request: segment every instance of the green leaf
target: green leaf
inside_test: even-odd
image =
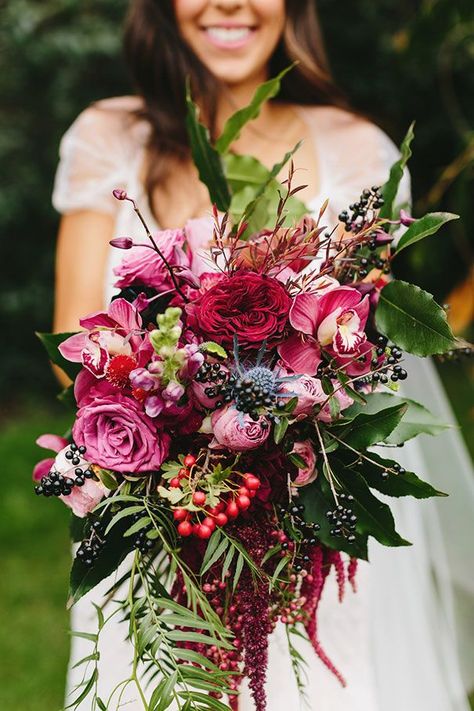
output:
[[[135,513],[138,513],[145,510],[143,505],[134,505],[122,509],[115,514],[112,518],[107,527],[105,531],[105,536],[107,536],[112,528],[121,520]]]
[[[281,443],[285,435],[289,425],[289,421],[287,417],[282,417],[275,423],[274,430],[274,440],[276,444]]]
[[[361,413],[374,414],[396,404],[407,404],[407,409],[401,421],[384,441],[390,444],[398,445],[422,433],[433,435],[437,435],[451,426],[442,423],[422,405],[412,400],[404,398],[399,398],[388,393],[381,392],[366,395],[366,405],[362,406],[356,403],[344,412],[344,416],[351,418]]]
[[[244,559],[243,554],[239,553],[236,564],[234,575],[232,582],[232,588],[234,592],[237,587],[241,574],[243,570],[244,563]]]
[[[216,637],[203,634],[197,632],[176,630],[172,630],[166,633],[167,639],[171,641],[186,642],[195,642],[207,645],[215,645],[224,649],[230,650],[233,649],[232,645],[224,640]]]
[[[133,535],[149,525],[151,521],[150,517],[146,516],[143,516],[125,531],[123,535],[127,538]]]
[[[186,123],[193,159],[198,170],[200,179],[208,189],[211,200],[219,210],[225,212],[229,209],[231,198],[228,186],[219,154],[211,145],[208,129],[199,121],[197,107],[191,98],[188,89],[186,100],[188,110],[187,114]]]
[[[128,538],[124,540],[123,535],[126,525],[125,521],[121,521],[118,525],[113,528],[105,539],[104,544],[101,548],[92,566],[88,567],[76,557],[72,566],[70,577],[70,586],[68,606],[69,607],[76,602],[84,595],[95,587],[99,582],[107,577],[114,572],[132,549],[132,539]]]
[[[287,456],[288,460],[295,466],[298,468],[305,469],[308,465],[304,458],[294,452],[290,452]]]
[[[359,531],[355,531],[356,539],[355,543],[348,543],[346,539],[332,536],[329,534],[332,527],[326,516],[326,512],[334,509],[335,503],[331,493],[329,485],[327,481],[323,476],[319,475],[317,479],[311,484],[301,488],[299,494],[299,500],[305,507],[303,516],[307,522],[319,523],[320,529],[316,535],[319,540],[325,545],[332,549],[340,550],[345,552],[352,556],[366,560],[368,559],[367,541],[368,537],[366,533],[363,534]]]
[[[84,683],[84,688],[76,699],[71,703],[66,706],[66,710],[67,709],[78,706],[84,699],[86,699],[93,687],[96,680],[98,676],[98,671],[96,667],[88,681]]]
[[[412,545],[400,536],[396,531],[393,517],[389,507],[374,496],[371,492],[364,478],[358,472],[348,469],[342,462],[338,465],[333,459],[332,464],[338,479],[347,493],[351,494],[354,498],[351,506],[357,518],[357,531],[372,536],[382,544],[392,547]]]
[[[211,355],[221,359],[227,359],[228,355],[225,349],[220,345],[212,341],[202,343],[199,347],[200,351]]]
[[[70,337],[77,334],[72,332],[56,334],[36,332],[36,334],[42,343],[46,350],[50,361],[59,367],[73,380],[76,378],[82,367],[80,363],[73,363],[63,357],[58,349],[59,345]]]
[[[112,471],[104,469],[98,469],[97,472],[99,478],[102,483],[108,490],[113,491],[118,488],[118,484],[117,479],[115,475]]]
[[[445,312],[434,300],[432,295],[412,284],[398,280],[394,280],[385,286],[381,292],[379,301],[376,311],[376,324],[379,331],[401,348],[415,355],[423,357],[447,352],[455,346],[455,339],[447,322]]]
[[[368,414],[362,413],[356,416],[352,422],[340,430],[339,436],[349,445],[358,450],[363,450],[377,443],[384,441],[398,425],[406,411],[408,406],[404,403],[379,411],[374,414]]]
[[[285,69],[275,77],[260,85],[255,92],[250,104],[234,113],[227,121],[221,135],[216,142],[216,149],[221,154],[225,153],[229,147],[238,137],[243,127],[250,121],[254,119],[259,115],[262,105],[268,100],[277,95],[280,89],[281,80],[295,65],[285,68]]]
[[[447,496],[442,492],[437,490],[428,483],[421,480],[414,473],[406,471],[404,474],[392,474],[391,472],[387,478],[382,478],[382,469],[376,465],[381,465],[385,470],[392,469],[396,462],[393,460],[384,459],[371,451],[369,456],[376,464],[364,460],[363,464],[357,469],[358,473],[364,478],[369,487],[376,489],[382,493],[394,497],[411,496],[418,499],[423,499],[438,496]],[[341,458],[347,458],[341,453]]]
[[[452,213],[438,212],[436,213],[430,213],[412,223],[404,233],[397,244],[396,251],[397,256],[403,249],[435,233],[445,224],[453,220],[459,219],[460,216]]]
[[[384,204],[380,211],[379,216],[384,219],[394,220],[395,202],[401,180],[408,161],[412,154],[411,146],[414,136],[414,123],[412,123],[409,128],[400,148],[401,158],[395,162],[390,171],[389,179],[382,188],[382,192],[384,199]]]
[[[253,188],[248,194],[255,198],[260,187],[266,185],[270,178],[270,171],[256,158],[250,155],[234,154],[233,153],[225,156],[223,160],[227,181],[235,197],[237,193],[245,188]],[[246,205],[241,206],[242,213]],[[234,212],[233,207],[230,212]]]
[[[203,562],[203,564],[200,571],[200,575],[204,575],[214,564],[219,560],[226,550],[229,545],[229,541],[227,539],[223,539],[214,551],[210,556],[207,561]]]

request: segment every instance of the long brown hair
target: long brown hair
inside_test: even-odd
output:
[[[207,122],[213,135],[219,93],[223,87],[180,36],[174,13],[173,0],[132,0],[125,27],[125,52],[136,90],[145,102],[138,115],[149,122],[151,129],[146,187],[150,203],[153,190],[164,178],[173,160],[186,160],[189,156],[189,146],[186,128],[185,83],[189,76],[193,96],[206,106]],[[296,61],[298,65],[283,79],[278,101],[298,104],[347,106],[332,78],[325,51],[316,8],[316,0],[286,0],[287,19],[283,35],[270,61],[270,77]]]

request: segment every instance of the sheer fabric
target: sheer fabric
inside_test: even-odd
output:
[[[465,688],[472,680],[472,645],[467,644],[472,626],[473,560],[470,545],[473,539],[474,481],[468,456],[459,432],[455,428],[436,440],[425,437],[409,443],[396,454],[405,467],[452,493],[449,499],[417,502],[391,499],[401,534],[415,543],[413,548],[387,550],[376,544],[371,547],[371,566],[361,563],[358,594],[349,591],[343,605],[338,604],[334,580],[330,580],[320,607],[320,637],[329,655],[347,679],[348,687],[343,690],[303,641],[300,648],[308,664],[308,708],[314,711],[468,711]],[[113,188],[122,187],[138,201],[151,228],[158,228],[149,212],[141,178],[149,127],[143,122],[130,123],[126,113],[138,105],[134,96],[104,101],[82,113],[63,138],[53,198],[57,211],[65,213],[88,209],[114,215],[116,236],[142,237],[141,227],[129,204],[118,203],[110,196]],[[334,225],[339,211],[356,199],[363,188],[383,183],[399,152],[385,134],[375,126],[333,106],[296,109],[311,128],[313,141],[299,150],[316,152],[320,170],[320,189],[309,205],[316,212],[327,197],[330,201],[326,224]],[[297,700],[297,691],[290,667],[284,630],[281,626],[271,638],[268,691],[270,711],[284,711]],[[125,641],[126,627],[113,622],[104,630],[101,643],[100,682],[101,697],[106,699],[116,684],[127,677],[130,652]],[[410,359],[408,379],[404,394],[427,405],[442,421],[455,422],[432,363]],[[95,613],[91,601],[100,603],[112,580],[108,580],[74,606],[70,620],[73,630],[95,631]],[[90,652],[86,641],[76,638],[72,645],[68,689],[81,681],[80,669],[72,669],[75,662]],[[104,286],[104,303],[114,294],[112,268],[121,258],[120,250],[111,250]],[[129,687],[122,699],[127,709],[142,709],[135,690]],[[410,202],[409,174],[403,178],[398,201]],[[248,692],[244,689],[241,699],[241,711],[254,709]],[[464,683],[461,677],[459,652],[462,656]],[[89,708],[87,701],[79,707],[84,711]]]

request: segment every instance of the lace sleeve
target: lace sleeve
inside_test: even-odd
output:
[[[90,210],[115,215],[118,205],[112,194],[114,188],[126,189],[122,173],[126,164],[124,153],[124,138],[121,134],[115,113],[102,109],[97,106],[92,106],[81,113],[62,138],[59,153],[60,159],[56,174],[52,199],[53,205],[57,211],[63,214],[84,210]]]

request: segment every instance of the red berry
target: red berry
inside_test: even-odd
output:
[[[243,486],[238,489],[238,494],[241,495],[249,497],[249,490],[247,487]]]
[[[245,479],[246,487],[250,490],[254,490],[254,491],[260,488],[261,484],[260,480],[258,478],[251,474],[247,474],[246,476],[245,474]]]
[[[216,524],[219,526],[223,526],[227,524],[228,522],[228,516],[224,513],[218,513],[215,520],[216,520]]]
[[[225,511],[226,507],[226,503],[225,502],[221,500],[217,505],[215,508],[217,509],[218,513]]]
[[[171,479],[170,483],[170,487],[173,488],[179,488],[181,487],[181,483],[179,478],[175,477],[176,478]]]
[[[215,517],[220,511],[220,510],[217,505],[216,507],[207,507],[206,510],[210,515],[211,516]]]
[[[241,495],[237,497],[237,504],[239,508],[239,509],[244,510],[248,509],[251,504],[251,501],[249,497],[245,495]]]
[[[212,534],[212,529],[207,526],[203,524],[202,524],[197,527],[196,534],[199,538],[204,539],[209,539]]]
[[[206,500],[206,495],[204,492],[200,491],[196,491],[193,495],[192,499],[193,503],[197,506],[201,506],[205,504]]]
[[[212,531],[215,529],[216,525],[215,520],[210,517],[205,517],[202,522],[202,525],[209,527],[211,530]]]
[[[188,521],[184,521],[179,524],[177,528],[178,532],[181,536],[186,537],[190,536],[193,531],[193,525]]]
[[[189,468],[193,466],[196,462],[196,458],[193,455],[189,454],[185,456],[184,461],[184,465]]]
[[[188,516],[188,512],[187,510],[182,508],[179,508],[174,510],[173,515],[175,521],[184,521]]]
[[[178,473],[178,476],[180,479],[189,477],[189,470],[185,468],[181,468]]]
[[[239,514],[239,508],[235,501],[230,501],[227,506],[225,514],[226,513],[228,517],[232,519],[237,517]]]

